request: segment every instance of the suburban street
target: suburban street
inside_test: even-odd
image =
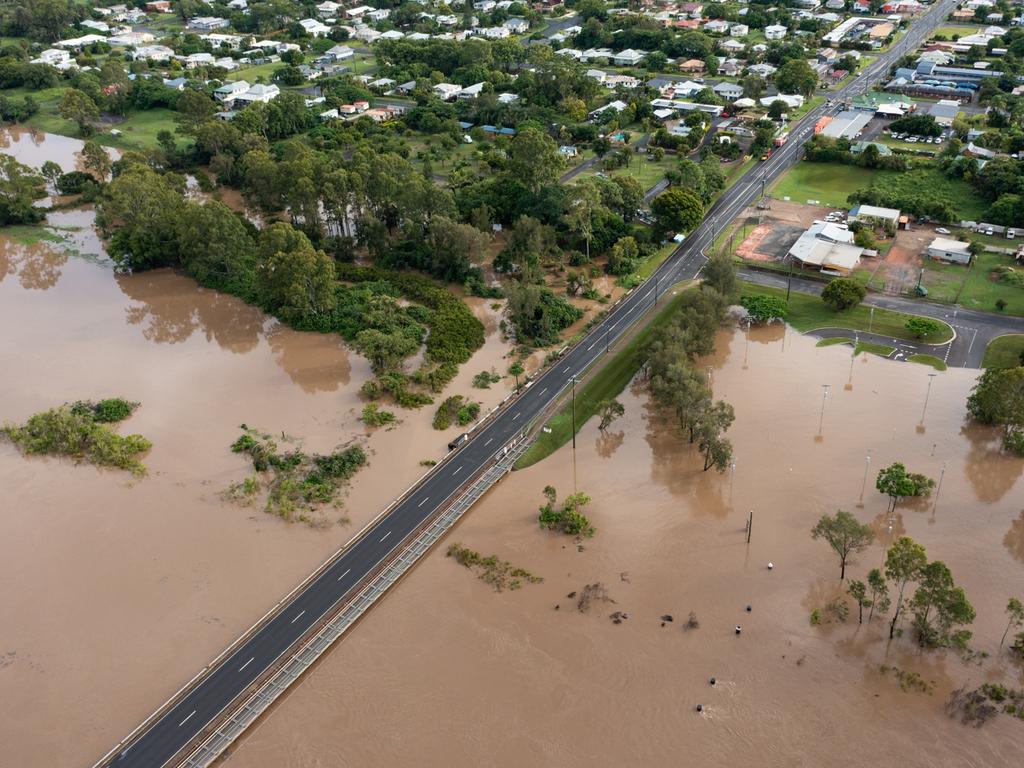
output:
[[[192,685],[169,708],[131,739],[119,745],[103,765],[158,768],[186,755],[204,730],[232,707],[264,673],[290,652],[306,633],[347,601],[355,587],[387,559],[396,555],[419,526],[441,513],[466,482],[494,463],[496,457],[526,426],[552,404],[573,379],[581,375],[676,282],[697,277],[705,261],[705,254],[723,227],[762,194],[764,189],[796,162],[819,117],[840,111],[840,100],[886,72],[890,64],[937,27],[954,2],[944,0],[915,22],[903,40],[863,72],[860,78],[832,96],[835,103],[818,105],[790,130],[790,140],[727,191],[714,203],[701,223],[646,282],[634,289],[587,335],[505,405],[447,460],[430,474],[397,505],[336,558],[233,651],[196,678]],[[877,296],[871,300],[879,305],[926,314],[939,309],[932,305]],[[983,350],[982,328],[996,327],[1000,317],[961,312],[957,320],[974,323],[979,330],[975,348]],[[111,679],[108,694],[115,698],[118,686],[133,685],[131,680]]]

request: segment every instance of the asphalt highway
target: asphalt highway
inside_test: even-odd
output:
[[[842,109],[838,104],[818,106],[791,129],[789,141],[720,196],[703,221],[646,282],[632,291],[601,323],[498,412],[449,458],[431,473],[392,510],[284,604],[276,614],[230,654],[197,679],[177,703],[101,763],[119,768],[161,768],[169,763],[205,729],[243,696],[263,673],[290,652],[307,631],[351,597],[354,587],[388,557],[399,553],[412,532],[441,512],[465,482],[495,461],[497,455],[578,376],[593,363],[654,304],[661,293],[680,280],[696,278],[705,262],[704,254],[723,226],[759,197],[765,187],[798,160],[801,146],[813,133],[814,124],[822,116]],[[860,77],[875,81],[904,50],[909,50],[943,20],[955,0],[945,0],[913,23],[907,37],[868,68]],[[849,97],[867,85],[860,78],[834,95],[833,101]],[[131,685],[131,681],[117,679],[116,684]],[[114,683],[109,694],[117,695]]]

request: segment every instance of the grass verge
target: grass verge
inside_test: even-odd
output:
[[[576,390],[576,432],[597,412],[597,406],[602,400],[614,398],[622,392],[638,371],[642,362],[642,350],[656,330],[670,320],[677,310],[681,297],[681,293],[665,304],[649,323],[634,334],[609,360]],[[516,464],[515,469],[526,468],[549,456],[572,439],[573,433],[572,404],[567,402],[546,424],[551,432],[543,432]]]
[[[840,312],[835,312],[825,305],[819,296],[800,293],[793,291],[789,301],[789,312],[785,320],[792,326],[802,332],[831,327],[874,332],[881,335],[908,340],[916,340],[906,329],[905,324],[913,315],[879,308],[875,308],[872,320],[870,307],[862,305]],[[785,290],[741,281],[741,289],[744,294],[760,294],[785,299]],[[953,339],[953,330],[946,324],[942,322],[943,330],[923,340],[929,343],[942,343]]]
[[[890,346],[872,342],[858,342],[854,351],[854,355],[862,353],[869,353],[888,358],[896,349]]]
[[[923,354],[913,354],[906,359],[910,362],[926,365],[931,367],[938,371],[943,371],[947,370],[947,366],[945,362],[939,358],[931,355]]]
[[[817,342],[816,347],[825,347],[837,345],[847,345],[852,346],[854,342],[849,339],[838,337],[830,338],[822,339]]]
[[[1024,354],[1024,334],[1009,334],[998,337],[991,342],[986,349],[982,364],[986,368],[1008,368],[1020,365]]]

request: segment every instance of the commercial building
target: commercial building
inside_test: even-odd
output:
[[[834,275],[849,275],[858,264],[865,250],[853,243],[854,235],[846,226],[824,221],[816,220],[800,237],[789,250],[788,255],[804,267],[815,267],[825,274]]]

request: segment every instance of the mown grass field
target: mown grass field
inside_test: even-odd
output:
[[[1022,354],[1024,354],[1024,334],[1008,334],[994,339],[987,348],[983,360],[983,368],[1000,368],[1015,367],[1022,364]]]
[[[822,205],[840,208],[849,208],[848,197],[854,191],[875,185],[890,190],[918,194],[926,192],[949,200],[960,218],[970,220],[981,220],[988,207],[976,194],[970,184],[961,180],[946,178],[938,168],[929,166],[905,172],[883,171],[829,163],[814,163],[803,161],[798,163],[773,186],[771,193],[774,198],[789,197],[792,202],[805,203],[809,200],[817,200]]]
[[[663,304],[661,309],[648,324],[637,332],[605,362],[603,366],[583,383],[577,385],[575,399],[575,423],[577,432],[597,411],[598,404],[603,400],[615,398],[622,392],[639,370],[642,360],[642,350],[657,329],[667,323],[677,311],[682,292]],[[542,433],[515,466],[520,469],[530,466],[549,456],[572,439],[573,431],[572,403],[566,400],[566,404],[545,424],[551,431]]]
[[[841,312],[832,311],[818,296],[793,292],[789,301],[789,313],[785,319],[790,325],[802,332],[831,327],[873,332],[880,335],[909,340],[915,339],[905,328],[905,324],[913,315],[877,308],[872,319],[871,309],[863,304]],[[741,281],[742,294],[747,295],[761,294],[785,299],[785,290]],[[939,333],[923,340],[929,343],[940,343],[953,339],[953,331],[947,324]]]

